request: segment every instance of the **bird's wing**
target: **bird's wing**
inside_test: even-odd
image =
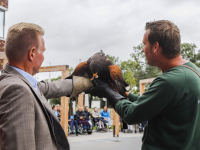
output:
[[[123,80],[121,69],[120,70],[119,66],[115,65],[110,65],[109,67],[108,65],[108,70],[109,68],[111,78],[115,83],[120,94],[123,95],[125,94],[126,88],[128,85],[124,79]]]
[[[82,62],[78,64],[75,69],[73,73],[72,74],[72,75],[77,76],[90,77],[88,78],[92,77],[92,74],[87,63],[88,62]]]

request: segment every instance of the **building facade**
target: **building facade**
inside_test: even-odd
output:
[[[8,0],[0,0],[0,52],[4,52],[5,36],[5,13],[8,9]],[[0,70],[2,70],[2,64],[3,60],[0,59]]]

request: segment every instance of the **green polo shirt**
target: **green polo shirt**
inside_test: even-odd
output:
[[[152,82],[148,90],[139,97],[137,95],[131,94],[129,96],[129,100],[124,99],[117,102],[115,106],[116,112],[129,124],[135,124],[143,122],[148,121],[142,140],[142,150],[200,150],[200,79],[198,75],[193,71],[185,67],[178,66],[170,69],[159,76]],[[200,70],[197,66],[190,62],[183,64],[189,66],[195,69],[200,75]]]

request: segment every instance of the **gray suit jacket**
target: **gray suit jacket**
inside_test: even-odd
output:
[[[68,150],[69,146],[68,141],[64,132],[58,120],[47,101],[47,99],[70,95],[72,91],[72,79],[63,80],[59,80],[52,82],[42,81],[38,83],[38,93],[36,93],[29,81],[14,69],[7,64],[2,71],[2,75],[0,77],[0,150],[64,150]]]

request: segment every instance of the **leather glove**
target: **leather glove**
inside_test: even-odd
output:
[[[124,97],[112,89],[111,88],[109,85],[99,79],[96,79],[92,80],[92,82],[94,86],[93,88],[92,88],[85,92],[91,94],[93,96],[98,96],[100,98],[104,97],[107,98],[107,99],[114,109],[115,107],[115,105],[119,100],[124,99],[126,98]]]
[[[93,87],[93,83],[92,83],[91,79],[83,77],[75,76],[70,76],[65,79],[72,79],[72,83],[73,87],[72,92],[70,96],[71,99],[73,99],[78,95],[83,92],[84,92]]]

